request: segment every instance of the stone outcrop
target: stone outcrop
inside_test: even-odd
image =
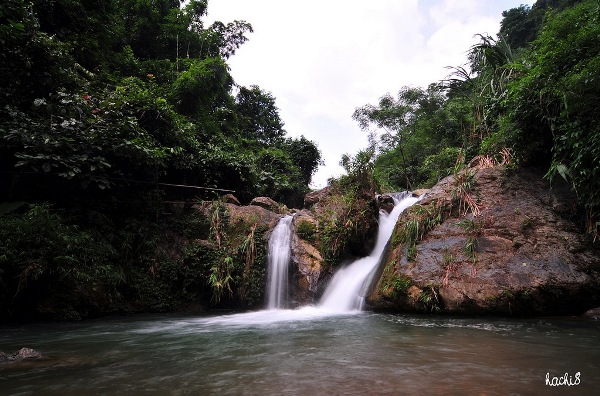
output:
[[[256,197],[250,202],[250,206],[257,206],[276,213],[280,213],[283,206],[272,199],[267,197]]]
[[[429,190],[417,192],[424,198],[401,215],[378,272],[378,279],[367,300],[369,308],[379,310],[473,314],[526,315],[581,314],[593,307],[600,306],[600,245],[581,232],[572,195],[566,185],[549,185],[542,173],[531,170],[510,171],[498,168],[471,168],[469,178],[449,176]],[[299,306],[314,303],[341,262],[370,253],[373,237],[377,231],[376,216],[379,209],[393,208],[393,196],[382,195],[375,198],[367,192],[349,193],[329,187],[307,195],[306,202],[311,208],[296,212],[292,224],[290,283],[291,306]],[[267,241],[270,233],[282,216],[283,206],[267,198],[259,197],[246,207],[232,202],[206,203],[197,207],[209,217],[219,204],[226,214],[227,229],[225,233],[233,246],[240,245],[252,229],[261,229],[263,241]],[[600,317],[595,310],[587,317]]]
[[[430,190],[421,201],[401,216],[385,259],[383,275],[368,299],[372,308],[402,311],[428,311],[471,314],[580,314],[593,307],[598,306],[600,258],[599,249],[581,231],[575,223],[575,207],[567,186],[555,185],[551,187],[538,171],[524,170],[512,175],[500,168],[474,169],[474,187],[469,193],[470,205],[467,198],[460,200],[459,182],[452,176],[443,180]],[[417,224],[422,228],[415,244],[406,243],[407,229]]]
[[[347,192],[340,188],[330,186],[306,195],[305,204],[311,208],[299,212],[294,216],[291,259],[292,263],[290,296],[294,305],[300,305],[313,303],[339,264],[346,260],[367,255],[373,247],[377,228],[377,217],[378,209],[374,202],[373,193],[364,188],[357,191]]]

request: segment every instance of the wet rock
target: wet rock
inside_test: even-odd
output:
[[[391,213],[395,205],[395,204],[394,200],[392,196],[388,194],[384,194],[382,195],[377,195],[375,200],[377,205],[380,210],[383,210],[388,213]]]
[[[442,218],[413,248],[409,258],[408,247],[398,243],[386,255],[385,264],[389,268],[369,298],[369,303],[376,309],[390,309],[412,311],[430,311],[432,307],[425,302],[427,295],[423,294],[422,298],[407,298],[407,291],[393,292],[382,287],[399,277],[406,278],[416,287],[435,295],[438,310],[449,313],[531,315],[580,314],[600,303],[600,255],[573,221],[573,198],[567,186],[554,185],[550,188],[542,173],[531,170],[521,170],[515,174],[508,174],[500,168],[476,169],[475,188],[470,192],[480,211],[479,216],[465,215],[456,199],[456,188],[453,176],[444,179],[430,190],[419,203],[401,216],[398,227],[402,227],[402,222],[414,221],[418,206],[425,208],[419,213],[431,213],[431,219],[439,214]],[[427,219],[422,217],[417,219],[422,228]]]
[[[21,348],[19,351],[14,354],[13,353],[13,358],[16,359],[40,359],[44,358],[43,354],[42,353],[37,351],[30,348]]]
[[[600,320],[600,307],[598,307],[596,308],[591,309],[584,313],[583,317],[584,316],[588,318],[596,320]]]

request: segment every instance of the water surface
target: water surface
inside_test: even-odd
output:
[[[191,317],[152,316],[62,324],[45,324],[0,328],[0,350],[11,353],[25,346],[41,351],[50,358],[46,362],[0,363],[0,395],[166,394],[175,395],[198,394],[294,395],[461,394],[485,395],[500,394],[596,394],[600,379],[600,326],[598,322],[563,318],[518,320],[377,314],[364,312],[332,313],[319,308],[308,307],[300,310],[277,310],[219,316]],[[569,374],[574,382],[579,371],[580,385],[555,387],[545,386],[545,378]]]

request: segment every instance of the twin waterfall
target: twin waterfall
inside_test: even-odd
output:
[[[338,270],[331,281],[318,304],[318,308],[328,312],[348,312],[362,309],[365,296],[372,281],[383,252],[390,237],[400,214],[419,199],[406,193],[394,198],[395,206],[391,213],[380,211],[377,239],[375,246],[370,255],[359,259]],[[286,307],[288,276],[290,257],[292,229],[292,216],[283,217],[273,231],[269,241],[269,264],[267,288],[268,304],[268,310],[282,309]]]

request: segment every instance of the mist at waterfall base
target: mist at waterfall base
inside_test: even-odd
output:
[[[281,272],[289,260],[289,249],[270,248],[271,262],[283,268],[272,269],[268,286],[269,300],[266,310],[241,314],[194,316],[152,315],[71,323],[52,323],[0,327],[0,351],[9,353],[25,346],[41,351],[48,359],[38,362],[0,363],[0,395],[42,394],[46,395],[115,394],[228,395],[335,394],[346,395],[417,394],[442,395],[455,394],[561,394],[595,395],[600,381],[600,322],[573,318],[545,318],[525,319],[448,317],[433,315],[383,314],[361,311],[362,297],[392,231],[397,216],[404,208],[397,204],[393,212],[380,218],[380,232],[373,252],[338,271],[317,305],[295,309],[284,309],[286,290],[276,280],[286,276]],[[291,236],[291,218],[283,218],[272,236],[279,246],[288,244]],[[580,380],[576,386],[550,387],[546,381],[567,375]]]

